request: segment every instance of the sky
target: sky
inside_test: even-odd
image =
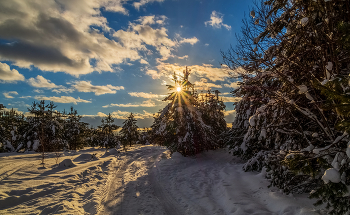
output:
[[[172,73],[181,74],[187,65],[191,70],[190,80],[198,90],[219,90],[226,106],[225,114],[227,122],[232,122],[234,118],[233,102],[238,100],[229,93],[238,85],[228,74],[226,67],[221,65],[222,61],[221,51],[226,51],[237,43],[235,34],[239,34],[244,16],[249,14],[249,10],[253,5],[252,0],[80,0],[1,0],[0,5],[0,104],[27,114],[28,109],[34,101],[54,101],[58,111],[69,110],[72,105],[84,119],[82,120],[95,126],[99,125],[102,117],[109,113],[116,119],[115,124],[120,125],[132,111],[137,118],[139,127],[149,127],[153,121],[153,114],[165,107],[166,103],[161,100],[169,93],[165,85],[172,83],[171,78]]]

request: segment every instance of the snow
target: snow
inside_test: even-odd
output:
[[[333,63],[332,62],[328,62],[326,68],[327,70],[331,71],[333,67]],[[328,76],[327,79],[329,79]]]
[[[224,149],[206,152],[193,157],[183,157],[178,151],[172,154],[164,147],[150,145],[131,147],[128,151],[104,156],[105,149],[87,148],[77,151],[67,151],[60,160],[60,164],[56,166],[55,153],[48,153],[45,162],[45,168],[41,168],[40,153],[21,154],[17,153],[0,153],[0,160],[0,214],[147,214],[183,214],[187,215],[218,214],[294,214],[307,215],[320,214],[321,211],[313,206],[314,201],[307,198],[308,194],[289,196],[283,194],[276,188],[268,189],[269,182],[264,178],[266,168],[262,173],[246,172],[242,169],[244,162],[230,154]],[[87,162],[72,162],[83,160],[94,153],[98,159]]]
[[[255,125],[255,115],[254,115],[249,118],[249,122],[250,126],[254,127]]]
[[[300,22],[302,26],[305,26],[308,22],[309,21],[308,17],[303,17],[305,18],[302,18]]]
[[[300,94],[305,93],[309,90],[308,89],[307,86],[303,85],[300,85],[299,87],[298,85],[299,91]]]
[[[74,167],[75,165],[71,159],[66,159],[62,161],[59,165],[61,167]]]
[[[33,145],[33,149],[35,152],[38,148],[40,143],[39,140],[34,140],[33,143],[34,141]]]
[[[307,91],[305,94],[308,99],[312,101],[314,101],[314,99]]]
[[[75,157],[74,162],[79,162],[84,161],[82,162],[86,161],[90,161],[97,158],[96,157],[94,154],[87,153],[83,153],[85,154],[80,154],[76,159]]]
[[[264,128],[262,129],[261,130],[261,134],[260,132],[259,140],[264,139],[266,139],[266,129]]]
[[[30,148],[31,144],[31,141],[28,141],[27,144],[27,148]]]
[[[311,143],[309,146],[301,150],[302,151],[306,151],[310,152],[315,148]]]
[[[341,177],[339,171],[334,168],[331,168],[327,169],[322,177],[322,181],[323,180],[325,184],[329,183],[330,181],[334,183],[339,183],[341,181]]]

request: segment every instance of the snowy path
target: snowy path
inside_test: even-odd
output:
[[[67,154],[59,160],[70,158],[75,163],[74,167],[66,168],[56,167],[54,158],[47,159],[46,169],[40,166],[40,154],[0,154],[0,214],[117,214],[130,215],[139,214],[173,215],[188,214],[194,215],[215,214],[221,215],[228,214],[242,215],[249,214],[283,214],[288,215],[295,214],[321,214],[312,207],[313,202],[304,196],[285,196],[277,190],[267,190],[268,183],[260,174],[243,172],[241,162],[223,150],[208,152],[199,155],[195,158],[185,158],[175,152],[170,159],[169,151],[162,147],[152,146],[134,147],[126,152],[105,155],[103,150],[91,148]],[[92,153],[97,153],[98,160],[86,160]]]
[[[168,192],[171,193],[179,206],[184,209],[184,214],[202,215],[207,214],[215,214],[222,215],[226,214],[243,215],[269,215],[274,214],[278,215],[307,214],[322,214],[311,205],[316,201],[308,199],[306,195],[287,196],[283,194],[275,188],[270,191],[267,187],[269,184],[261,174],[242,171],[242,162],[223,150],[217,150],[203,153],[193,158],[185,158],[175,152],[171,159],[161,161],[159,166],[160,176],[163,182],[168,184]]]

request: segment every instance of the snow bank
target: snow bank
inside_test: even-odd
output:
[[[179,152],[175,152],[171,155],[171,159],[178,159],[183,157]]]
[[[334,183],[339,183],[341,181],[341,177],[339,172],[334,168],[331,168],[327,169],[322,177],[322,181],[323,180],[325,184],[329,183],[330,181]]]
[[[96,160],[97,158],[95,154],[83,153],[85,154],[81,154],[73,160],[75,161],[73,162],[86,161]]]
[[[76,166],[71,159],[66,159],[61,162],[59,164],[60,167],[72,167]]]
[[[118,154],[118,150],[115,148],[111,148],[113,149],[109,149],[109,153],[112,154]]]

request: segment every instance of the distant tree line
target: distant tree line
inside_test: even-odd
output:
[[[148,135],[149,132],[140,133],[134,116],[131,112],[129,116],[125,121],[123,127],[114,124],[114,120],[110,113],[101,120],[101,125],[96,128],[91,127],[89,124],[81,121],[82,116],[78,115],[78,112],[72,106],[69,112],[64,111],[62,112],[56,110],[56,105],[52,102],[46,104],[44,100],[39,102],[33,102],[32,106],[28,109],[29,113],[26,117],[13,109],[9,110],[1,105],[0,108],[0,152],[24,152],[28,151],[47,152],[55,152],[65,150],[77,150],[86,147],[100,147],[108,149],[118,147],[123,144],[124,149],[137,143],[145,144],[149,144]],[[121,128],[119,132],[116,131]]]

